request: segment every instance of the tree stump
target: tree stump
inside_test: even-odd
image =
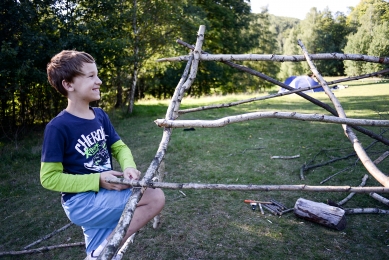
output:
[[[325,226],[331,228],[338,230],[342,230],[345,229],[346,225],[345,211],[343,209],[325,204],[307,200],[300,197],[296,202],[294,208],[294,212],[297,216],[302,218]]]

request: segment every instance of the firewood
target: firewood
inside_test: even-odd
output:
[[[338,230],[342,230],[345,229],[346,225],[345,210],[337,207],[332,206],[322,203],[311,201],[301,198],[296,201],[294,208],[294,212],[297,216],[302,218],[322,225],[331,228]]]

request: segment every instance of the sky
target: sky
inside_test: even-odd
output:
[[[297,18],[301,20],[305,19],[306,15],[312,7],[316,7],[318,11],[323,11],[327,6],[333,14],[338,11],[342,12],[347,15],[348,13],[348,9],[347,7],[351,6],[355,7],[359,4],[360,0],[250,0],[252,12],[257,13],[261,12],[261,7],[268,6],[269,13],[278,16],[283,16]]]

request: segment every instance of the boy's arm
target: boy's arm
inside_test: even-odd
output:
[[[41,183],[44,188],[55,191],[75,193],[87,191],[99,191],[99,187],[100,175],[99,173],[79,175],[80,174],[75,175],[71,174],[63,173],[63,167],[62,163],[58,162],[42,162],[41,164],[40,177]]]
[[[118,141],[113,144],[112,144],[111,148],[112,152],[112,156],[118,161],[121,167],[122,171],[123,171],[127,168],[131,167],[136,169],[136,165],[133,158],[131,151],[127,145],[121,140],[118,140]]]

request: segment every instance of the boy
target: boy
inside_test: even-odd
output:
[[[64,50],[53,57],[47,66],[48,80],[53,87],[68,99],[68,106],[46,125],[42,151],[40,176],[42,186],[50,190],[62,192],[62,205],[67,216],[74,223],[82,227],[85,236],[86,250],[89,259],[96,259],[106,244],[118,222],[131,193],[130,187],[126,185],[108,183],[103,180],[107,178],[123,177],[129,179],[139,179],[140,173],[137,169],[130,150],[119,137],[112,125],[106,113],[100,108],[90,107],[89,103],[100,99],[100,86],[102,82],[98,77],[98,73],[95,61],[92,56],[84,52]],[[162,210],[165,200],[162,190],[158,189],[147,189],[137,205],[133,218],[123,241],[142,227]],[[112,171],[112,155],[119,163],[123,172]]]

